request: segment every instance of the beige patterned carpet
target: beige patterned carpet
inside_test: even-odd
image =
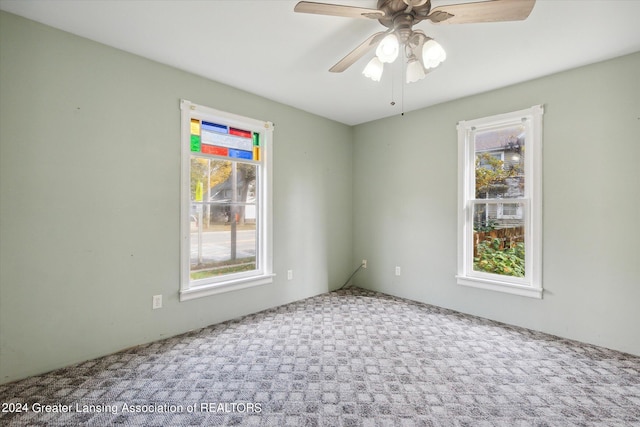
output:
[[[264,426],[640,426],[640,358],[374,292],[355,288],[329,293],[38,376],[0,386],[0,425],[71,426],[75,425],[206,426],[227,425]]]

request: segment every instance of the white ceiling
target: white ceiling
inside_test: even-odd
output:
[[[397,60],[394,72],[387,68],[380,83],[376,83],[362,76],[361,71],[373,54],[364,57],[343,73],[329,73],[328,69],[371,34],[384,29],[378,21],[293,13],[295,0],[1,0],[0,9],[157,61],[176,67],[321,116],[352,125],[410,111],[454,99],[634,52],[640,51],[640,0],[538,0],[529,18],[519,22],[450,25],[437,25],[424,21],[415,27],[440,42],[447,52],[447,60],[420,82],[403,85]],[[377,0],[321,1],[325,2],[375,8]],[[432,0],[432,6],[465,2],[469,0]]]

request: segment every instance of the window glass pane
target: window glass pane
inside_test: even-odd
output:
[[[524,176],[525,130],[524,125],[519,124],[506,127],[479,132],[475,135],[474,146],[476,163],[475,168],[475,198],[523,198],[525,181]]]
[[[191,160],[191,216],[190,251],[190,279],[194,280],[254,270],[257,268],[256,252],[257,254],[257,199],[256,188],[257,165],[227,160],[222,160],[193,156]]]
[[[489,203],[475,202],[473,206],[473,221],[474,225],[473,244],[473,270],[507,276],[525,277],[525,240],[524,203]]]

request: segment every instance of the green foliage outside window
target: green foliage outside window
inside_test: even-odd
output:
[[[477,257],[474,257],[474,270],[503,275],[521,277],[525,277],[525,247],[523,242],[519,242],[512,244],[509,248],[500,249],[501,239],[497,238],[489,239],[477,244]]]
[[[486,193],[496,186],[503,185],[507,178],[511,178],[517,176],[520,169],[520,165],[513,165],[508,168],[504,168],[504,162],[488,153],[479,153],[476,157],[475,182],[476,190],[476,197],[479,198],[481,193]]]

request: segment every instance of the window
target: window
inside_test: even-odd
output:
[[[462,122],[458,123],[459,164],[458,263],[457,284],[539,298],[542,297],[541,271],[542,215],[541,205],[542,195],[541,159],[542,153],[542,106],[535,106],[528,109],[500,115]]]
[[[272,124],[219,111],[182,100],[181,105],[182,122],[181,235],[181,278],[180,299],[185,300],[270,283],[272,279],[271,234],[271,193],[270,164],[271,158]]]

